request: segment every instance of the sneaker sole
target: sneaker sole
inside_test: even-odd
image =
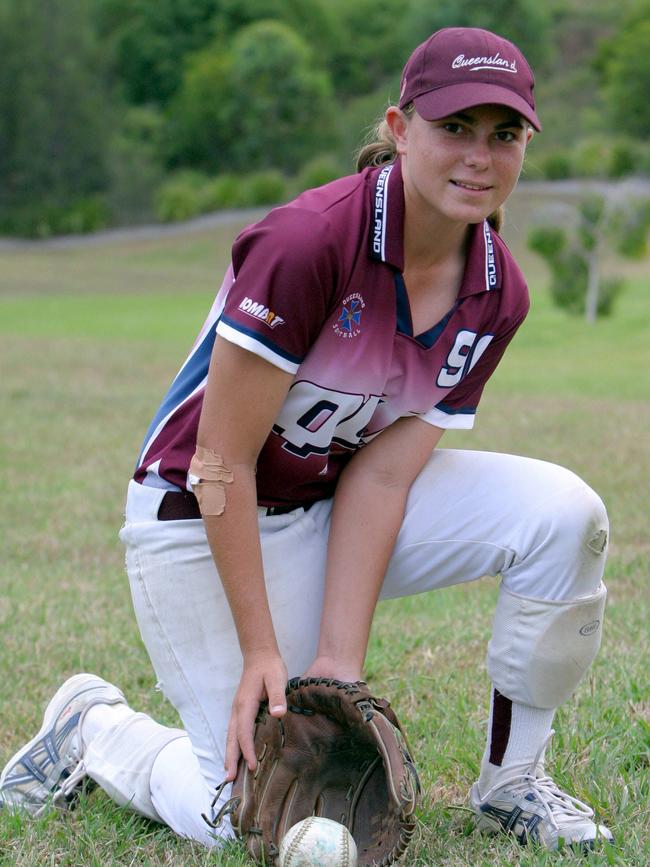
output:
[[[474,820],[476,829],[483,833],[491,835],[508,835],[518,841],[520,845],[524,846],[532,844],[548,851],[556,851],[564,847],[586,851],[593,850],[600,843],[604,842],[614,845],[614,837],[607,828],[606,833],[601,830],[603,826],[597,825],[598,833],[596,837],[585,840],[567,841],[561,845],[551,846],[539,839],[532,839],[526,836],[522,837],[504,828],[497,819],[481,811],[481,802],[478,796],[478,789],[475,783],[470,790],[470,804],[474,812]]]
[[[39,732],[8,761],[0,777],[0,794],[7,775],[18,762],[49,732],[62,711],[72,700],[85,692],[100,689],[107,687],[117,692],[121,698],[114,697],[107,700],[106,704],[114,704],[126,700],[118,688],[97,676],[85,673],[81,673],[72,676],[62,684],[49,702],[45,709],[43,722]],[[24,808],[33,812],[26,803]]]

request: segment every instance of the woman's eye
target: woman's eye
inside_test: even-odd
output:
[[[507,142],[511,142],[516,139],[516,135],[514,132],[505,130],[497,133],[497,137],[499,141]]]
[[[462,125],[458,123],[449,122],[449,123],[444,124],[444,129],[449,132],[453,134],[459,134],[462,130]]]

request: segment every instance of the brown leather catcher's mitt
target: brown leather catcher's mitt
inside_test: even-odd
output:
[[[297,822],[311,815],[322,816],[344,824],[350,831],[357,845],[360,867],[384,867],[395,862],[406,849],[415,827],[414,813],[420,789],[417,773],[403,732],[387,701],[374,698],[364,682],[348,683],[321,678],[295,679],[289,681],[286,692],[288,711],[282,720],[269,716],[267,703],[261,703],[254,734],[258,767],[252,774],[241,759],[230,799],[211,824],[218,825],[224,815],[229,814],[236,833],[246,844],[249,852],[258,863],[275,864],[281,838]]]

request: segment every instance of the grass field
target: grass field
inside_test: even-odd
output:
[[[28,247],[0,252],[0,490],[0,643],[0,764],[40,726],[43,706],[62,679],[79,670],[92,670],[121,685],[133,705],[166,723],[176,723],[174,712],[154,689],[155,679],[136,629],[117,536],[125,489],[145,428],[211,303],[236,225],[212,232],[155,240],[68,249]],[[607,573],[610,596],[602,653],[572,702],[559,712],[549,766],[559,783],[592,805],[616,834],[618,846],[601,848],[586,858],[521,849],[507,840],[487,840],[473,833],[464,797],[477,774],[486,725],[488,688],[483,659],[497,587],[494,580],[379,606],[366,671],[376,692],[389,694],[406,723],[421,770],[424,790],[418,839],[405,862],[412,865],[573,864],[648,865],[650,717],[648,630],[648,484],[650,477],[650,285],[646,263],[626,268],[630,283],[614,318],[590,327],[551,308],[543,287],[545,274],[523,250],[534,300],[531,314],[486,392],[475,431],[447,436],[444,444],[527,454],[566,464],[595,486],[609,507],[613,543]],[[210,853],[114,806],[97,791],[74,814],[29,821],[0,813],[0,865],[243,865],[246,861],[236,848],[221,855]]]

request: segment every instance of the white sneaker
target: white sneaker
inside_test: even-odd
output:
[[[110,705],[127,702],[119,688],[92,674],[78,674],[65,681],[46,707],[42,726],[37,735],[15,754],[5,767],[0,778],[0,806],[38,816],[52,804],[68,810],[75,806],[85,775],[82,759],[83,747],[80,735],[80,726],[89,708],[102,702]]]
[[[538,762],[546,745],[546,741],[527,772],[514,774],[491,788],[481,798],[477,783],[471,788],[470,801],[476,815],[476,827],[487,833],[513,833],[521,844],[533,842],[550,849],[556,849],[564,845],[575,845],[585,848],[592,848],[597,840],[613,841],[613,836],[607,827],[593,821],[594,811],[580,800],[561,791],[550,777],[546,776],[538,767]]]

